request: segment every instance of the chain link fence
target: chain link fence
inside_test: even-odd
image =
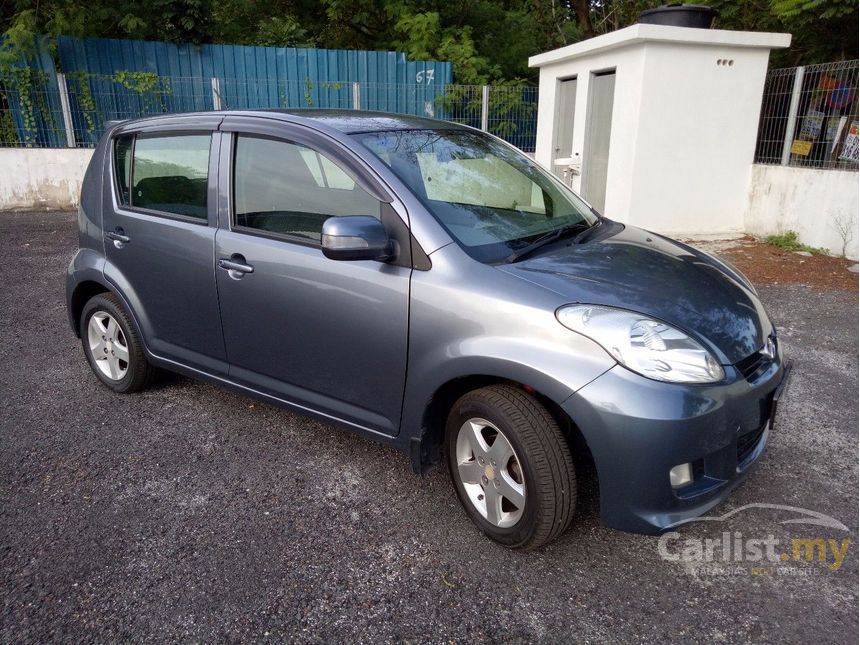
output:
[[[755,158],[756,163],[788,165],[802,167],[851,170],[858,171],[858,60],[771,70],[767,75],[763,97]]]
[[[193,111],[290,108],[362,109],[423,116],[466,124],[493,133],[527,152],[533,152],[535,148],[538,89],[532,86],[488,86],[399,84],[331,81],[319,82],[272,79],[236,79],[160,76],[154,73],[130,72],[107,75],[82,73],[56,74],[22,68],[0,74],[0,147],[93,147],[103,132],[105,122],[162,114]]]

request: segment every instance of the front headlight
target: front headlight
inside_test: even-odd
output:
[[[629,369],[646,377],[661,381],[680,383],[710,383],[724,379],[724,369],[705,348],[684,333],[664,323],[637,313],[605,306],[591,305],[569,305],[560,308],[555,315],[562,325],[595,341],[620,363]]]

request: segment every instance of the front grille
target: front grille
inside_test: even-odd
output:
[[[743,465],[744,463],[758,445],[766,429],[766,424],[753,431],[740,436],[737,442],[737,461],[739,465]]]
[[[766,354],[760,350],[743,359],[735,364],[736,369],[741,373],[746,380],[752,381],[759,377],[768,367],[773,360],[773,357]],[[776,341],[775,337],[771,337],[774,343],[774,350]]]
[[[766,367],[769,360],[760,352],[756,352],[746,358],[738,362],[735,366],[745,379],[750,380],[754,380]]]

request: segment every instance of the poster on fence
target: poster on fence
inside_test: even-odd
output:
[[[792,155],[808,156],[811,151],[812,147],[812,141],[806,141],[798,139],[794,140],[790,150]]]
[[[857,163],[858,161],[858,122],[854,121],[849,128],[841,151],[838,158],[841,160]]]
[[[821,132],[824,118],[824,113],[816,110],[810,110],[804,118],[801,128],[799,138],[803,140],[813,141],[817,140]]]

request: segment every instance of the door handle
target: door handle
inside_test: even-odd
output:
[[[239,254],[234,254],[229,258],[222,258],[217,261],[220,268],[227,270],[231,277],[236,279],[240,278],[245,274],[249,274],[254,272],[254,267],[246,262],[245,258]]]
[[[126,235],[123,228],[118,227],[113,231],[106,233],[106,237],[114,242],[115,248],[122,248],[124,244],[128,244],[130,241],[130,237]]]

